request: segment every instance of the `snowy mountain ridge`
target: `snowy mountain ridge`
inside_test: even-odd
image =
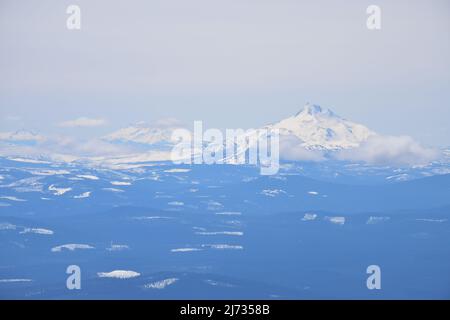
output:
[[[293,116],[261,128],[271,131],[278,128],[281,136],[293,136],[299,139],[303,147],[309,149],[332,150],[344,149],[357,147],[369,137],[376,134],[363,125],[352,122],[341,117],[336,114],[328,108],[323,108],[318,105],[307,103],[302,110]],[[172,144],[171,135],[176,126],[169,126],[163,127],[153,126],[143,123],[139,123],[116,131],[104,137],[104,140],[115,143],[137,143],[150,145],[163,143],[168,145]]]
[[[268,132],[271,137],[276,129],[280,135],[280,159],[292,161],[311,161],[334,160],[375,164],[410,165],[425,165],[442,158],[448,162],[448,153],[431,148],[423,147],[410,136],[385,136],[378,134],[361,124],[353,122],[341,117],[329,109],[308,103],[298,112],[292,116],[262,127],[255,132],[262,137]],[[187,129],[176,119],[166,119],[150,124],[141,122],[118,130],[103,137],[80,140],[63,136],[44,136],[26,131],[0,133],[0,156],[25,159],[26,158],[60,162],[76,162],[113,166],[127,166],[145,162],[174,161],[172,151],[176,142],[171,139],[174,130],[180,128]],[[233,140],[226,136],[222,142],[204,142],[202,148],[193,148],[192,157],[197,158],[206,150],[221,154],[229,143],[234,144],[236,155],[245,155],[249,149],[248,143],[255,143],[255,139],[247,139],[247,133]],[[235,163],[237,158],[224,154],[223,163]]]

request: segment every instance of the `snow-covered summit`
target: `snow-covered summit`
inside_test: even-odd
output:
[[[174,123],[167,123],[163,124],[157,123],[153,125],[145,122],[139,122],[124,128],[120,129],[108,135],[103,137],[104,140],[111,142],[131,143],[148,144],[148,145],[162,143],[166,143],[170,142],[171,137],[173,130],[177,128],[177,125]]]
[[[269,129],[279,129],[281,136],[294,136],[300,140],[302,146],[308,149],[315,149],[336,150],[357,147],[370,136],[375,134],[373,131],[362,125],[345,119],[336,114],[328,108],[324,108],[318,105],[307,103],[297,114],[273,124],[266,126]]]
[[[319,114],[333,116],[334,114],[330,109],[319,106],[321,105],[312,104],[308,102],[307,102],[303,108],[298,112],[295,115],[295,117],[297,117],[301,115],[311,115]]]

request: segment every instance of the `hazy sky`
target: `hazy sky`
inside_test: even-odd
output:
[[[256,127],[293,115],[307,101],[329,107],[346,118],[362,123],[382,134],[407,134],[428,145],[450,145],[449,119],[450,115],[450,2],[446,0],[398,1],[356,0],[328,1],[246,0],[76,1],[48,1],[0,0],[0,131],[30,129],[45,133],[58,133],[72,135],[101,135],[137,121],[151,121],[171,117],[190,123],[195,120],[203,120],[207,126],[221,128]],[[366,7],[371,4],[379,5],[382,11],[381,30],[368,30],[366,26]],[[66,29],[66,7],[75,3],[81,7],[81,30]],[[57,125],[80,117],[103,119],[86,128],[72,128],[68,125]]]

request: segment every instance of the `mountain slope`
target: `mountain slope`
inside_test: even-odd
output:
[[[118,130],[102,138],[110,142],[119,142],[123,143],[130,142],[144,144],[154,144],[164,142],[170,142],[172,132],[174,128],[170,127],[163,127],[151,126],[143,122],[138,123]]]
[[[340,117],[327,108],[323,108],[317,105],[307,103],[302,110],[295,115],[275,123],[262,128],[271,131],[278,128],[281,136],[292,136],[300,140],[302,147],[309,149],[332,150],[344,149],[356,147],[370,136],[376,134],[364,126],[350,121]],[[108,142],[117,143],[134,143],[146,145],[161,146],[169,146],[173,144],[171,140],[172,131],[178,127],[174,125],[159,126],[155,125],[150,125],[142,122],[137,124],[121,129],[102,138]]]
[[[365,140],[375,133],[364,126],[350,121],[340,117],[327,108],[323,108],[317,105],[307,103],[302,110],[295,115],[271,125],[264,127],[270,130],[279,129],[282,136],[294,136],[300,140],[303,147],[309,149],[317,149],[334,150],[358,147]]]
[[[219,155],[214,160],[223,163],[242,163],[242,159],[250,156],[249,147],[256,147],[257,137],[264,138],[268,130],[271,137],[276,129],[280,134],[280,158],[284,160],[303,161],[341,160],[353,162],[364,162],[372,164],[413,165],[427,165],[438,158],[438,152],[421,146],[410,137],[396,137],[379,135],[362,125],[343,118],[326,108],[307,103],[300,112],[283,120],[261,127],[259,131],[239,133],[237,137],[227,137],[223,130],[224,137],[212,142],[203,142],[202,146],[195,145],[190,154],[188,149],[179,158],[192,156],[196,159],[207,154]],[[186,128],[175,119],[166,119],[150,124],[141,122],[119,130],[101,138],[88,141],[79,141],[66,137],[45,137],[28,132],[0,133],[0,155],[7,156],[34,157],[73,161],[77,159],[94,163],[125,164],[149,161],[170,161],[174,145],[171,139],[174,129]]]

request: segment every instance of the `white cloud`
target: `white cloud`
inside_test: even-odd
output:
[[[417,165],[426,164],[438,157],[439,153],[434,149],[421,146],[421,145],[408,136],[390,136],[374,135],[369,138],[357,148],[338,151],[336,158],[340,160],[363,161],[370,164],[391,165]]]
[[[84,117],[81,117],[76,119],[72,120],[65,121],[58,124],[58,126],[63,127],[71,128],[76,127],[93,127],[102,126],[106,124],[106,120],[102,119],[96,119]]]
[[[309,150],[305,148],[301,145],[302,141],[298,138],[292,135],[284,135],[280,137],[280,158],[285,160],[302,161],[319,161],[324,160],[324,156],[322,152],[318,150]]]

